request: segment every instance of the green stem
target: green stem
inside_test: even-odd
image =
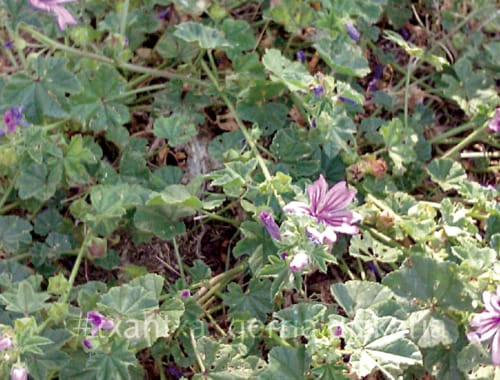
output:
[[[500,152],[462,152],[460,155],[461,158],[496,158],[500,157]]]
[[[174,249],[175,256],[178,264],[181,277],[184,283],[187,284],[186,279],[185,273],[184,272],[182,259],[179,252],[178,246],[176,240],[175,236],[172,240]]]
[[[236,227],[237,228],[239,228],[240,224],[240,223],[234,220],[209,212],[205,210],[201,210],[200,212],[210,218],[216,220],[224,222],[232,225]]]
[[[409,103],[410,78],[413,71],[416,66],[413,61],[413,59],[411,59],[409,64],[408,65],[406,73],[405,83],[404,100],[404,123],[405,129],[409,129],[408,121]]]
[[[352,272],[343,258],[341,258],[339,263],[339,267],[348,275],[351,280],[355,280],[357,279],[355,275]]]
[[[285,347],[292,348],[292,345],[277,335],[273,330],[264,328],[263,331],[265,333],[273,340],[281,346]]]
[[[142,87],[132,90],[127,91],[121,94],[114,97],[108,98],[107,97],[106,101],[109,102],[115,101],[127,98],[133,95],[135,95],[144,92],[152,91],[161,90],[166,88],[166,83],[161,83],[163,84],[158,84]]]
[[[21,25],[22,28],[38,41],[54,49],[60,50],[70,54],[91,59],[127,70],[131,72],[146,74],[153,77],[160,77],[172,79],[179,79],[186,82],[202,86],[206,86],[205,82],[200,80],[165,70],[160,70],[128,63],[124,62],[118,62],[110,58],[98,54],[69,47],[51,39],[31,28],[25,25]]]
[[[32,255],[29,253],[24,253],[26,254],[22,254],[11,257],[6,258],[2,260],[3,263],[19,261],[29,257]]]
[[[77,275],[82,261],[86,251],[87,244],[92,236],[90,228],[86,233],[83,241],[74,264],[68,282],[68,289],[64,295],[61,298],[60,302],[67,303]]]
[[[156,364],[159,368],[160,378],[160,380],[167,380],[166,376],[165,375],[165,370],[163,366],[162,359],[162,357],[161,357],[157,359],[156,360]]]
[[[485,124],[471,133],[466,137],[459,143],[442,155],[442,158],[448,158],[453,156],[468,145],[477,139],[482,132],[489,126],[486,122]]]
[[[120,33],[125,39],[126,37],[126,33],[125,35],[126,30],[128,13],[129,9],[129,0],[124,0],[122,7],[121,19],[120,26]]]
[[[205,368],[199,352],[197,347],[197,343],[194,334],[194,332],[191,328],[189,332],[190,334],[190,338],[193,348],[195,355],[196,360],[198,365],[200,368],[201,373],[203,373],[205,372]]]
[[[1,211],[3,207],[10,194],[14,187],[16,174],[11,180],[8,187],[5,192],[3,196],[0,200],[0,209]]]
[[[445,140],[450,137],[454,136],[475,127],[477,125],[476,122],[472,121],[457,127],[453,128],[443,133],[436,136],[430,140],[429,141],[430,144],[436,144],[441,142]]]
[[[0,209],[0,215],[4,215],[7,212],[19,206],[21,202],[17,201],[12,202],[12,203],[5,206]]]

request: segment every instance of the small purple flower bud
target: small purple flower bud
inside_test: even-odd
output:
[[[353,99],[342,96],[340,96],[338,97],[339,101],[340,101],[344,103],[354,105],[358,105],[358,102]]]
[[[337,326],[334,332],[334,336],[339,337],[342,335],[342,328],[341,326]]]
[[[157,18],[160,19],[165,19],[169,16],[170,12],[170,8],[167,8],[163,10],[159,13],[158,12]]]
[[[370,270],[374,273],[376,280],[376,281],[380,283],[382,279],[380,274],[376,266],[373,262],[369,261],[367,264]]]
[[[309,256],[304,252],[300,252],[295,255],[290,263],[289,267],[292,272],[295,272],[303,270],[304,268],[308,266],[309,262]]]
[[[316,85],[312,87],[312,91],[315,96],[317,97],[321,97],[323,95],[324,91],[324,89],[322,85]]]
[[[350,359],[350,356],[352,355],[348,354],[344,354],[342,355],[343,361],[343,362],[348,363]]]
[[[26,368],[24,367],[13,367],[11,371],[11,380],[27,380],[28,378],[28,372]]]
[[[167,367],[167,370],[168,374],[176,379],[181,379],[179,378],[183,377],[183,372],[176,367],[175,365],[171,364]]]
[[[8,337],[4,337],[0,338],[0,351],[6,350],[11,348],[13,345],[12,340]]]
[[[489,121],[488,126],[489,131],[495,133],[500,133],[500,107],[496,109],[496,113],[494,118]]]
[[[267,210],[263,210],[258,216],[264,225],[264,226],[271,237],[276,240],[281,240],[281,236],[280,232],[279,227],[275,221],[273,215],[269,212]]]
[[[92,345],[89,339],[85,338],[82,342],[83,346],[87,349],[90,350],[92,349]]]
[[[4,48],[7,49],[11,49],[13,47],[14,43],[13,41],[8,41],[8,42],[4,44]]]
[[[4,114],[3,119],[6,129],[6,131],[10,133],[14,133],[16,130],[17,126],[23,126],[27,125],[25,121],[24,123],[22,112],[22,107],[12,107],[7,110]]]
[[[367,89],[368,91],[373,92],[377,91],[378,89],[378,84],[379,80],[377,79],[372,79],[368,84]]]
[[[317,124],[316,126],[316,121],[314,117],[313,116],[310,120],[310,124],[311,128],[316,128]]]
[[[279,255],[282,260],[283,258],[283,260],[287,258],[288,257],[288,253],[286,252],[281,252]]]
[[[299,50],[298,52],[297,50],[296,56],[298,60],[302,63],[305,63],[306,61],[306,56],[303,50]]]
[[[180,294],[183,299],[186,299],[190,297],[191,295],[191,294],[189,289],[185,289],[181,291]]]
[[[399,32],[401,36],[402,36],[405,41],[406,41],[410,38],[410,34],[406,28],[403,27],[399,29]]]
[[[376,65],[374,69],[373,70],[373,78],[376,79],[381,79],[383,75],[383,66],[381,65]]]
[[[353,41],[358,42],[360,41],[360,34],[359,32],[354,26],[351,22],[348,22],[344,24],[347,32]]]

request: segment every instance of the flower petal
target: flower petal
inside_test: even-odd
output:
[[[310,208],[315,215],[318,211],[318,208],[323,201],[328,189],[328,185],[323,175],[320,174],[319,178],[312,184],[307,186],[307,191],[311,204]]]
[[[500,366],[500,331],[498,327],[495,335],[492,341],[491,350],[491,356],[493,365],[498,366]]]
[[[319,208],[318,213],[329,213],[346,208],[350,204],[354,198],[356,194],[356,190],[348,190],[347,186],[345,181],[341,181],[333,186],[326,194],[324,198],[321,203],[320,210]]]
[[[282,209],[286,212],[291,214],[300,215],[310,215],[311,211],[309,207],[306,203],[302,202],[293,201],[289,203]]]

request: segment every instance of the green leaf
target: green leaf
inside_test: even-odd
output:
[[[51,232],[57,231],[62,225],[64,220],[62,215],[54,208],[48,208],[38,214],[34,221],[34,232],[41,236],[47,236]],[[2,229],[0,226],[0,232]]]
[[[86,146],[81,135],[76,135],[71,138],[70,144],[64,149],[64,158],[63,162],[66,179],[68,183],[84,184],[90,180],[90,176],[85,165],[97,163],[101,156],[96,156],[93,150]]]
[[[153,205],[155,206],[142,206],[137,208],[134,217],[134,223],[135,227],[142,231],[151,233],[162,239],[169,240],[185,232],[185,226],[183,222],[174,220],[180,215],[170,207]]]
[[[269,365],[264,371],[260,372],[258,378],[268,380],[284,379],[291,380],[303,380],[305,377],[305,372],[309,370],[310,360],[306,352],[304,347],[295,348],[281,347],[273,347],[269,353]]]
[[[312,77],[304,66],[299,62],[293,62],[282,56],[281,51],[274,49],[267,49],[262,59],[262,62],[266,68],[271,72],[271,80],[277,82],[282,83],[288,87],[290,91],[294,92],[299,91],[309,91],[309,84],[313,81]]]
[[[167,139],[169,146],[174,147],[189,142],[189,140],[197,134],[197,130],[195,124],[188,119],[184,114],[177,114],[175,113],[168,117],[161,117],[155,120],[153,131],[154,135],[158,137]]]
[[[343,332],[346,345],[345,349],[352,352],[350,360],[350,364],[355,373],[359,376],[366,376],[379,369],[388,379],[395,379],[403,373],[404,369],[410,366],[422,364],[422,356],[416,345],[406,338],[407,330],[403,322],[391,316],[379,317],[370,309],[361,309],[356,312],[353,320],[344,327]]]
[[[392,262],[396,262],[398,258],[402,257],[403,253],[398,247],[390,247],[375,239],[374,239],[369,231],[364,231],[361,233],[356,235],[350,240],[349,253],[351,256],[360,258],[364,261],[373,261],[389,263]]]
[[[346,367],[335,363],[327,363],[329,364],[324,364],[316,366],[312,369],[312,373],[315,375],[315,379],[322,380],[349,380],[353,377],[348,376]]]
[[[315,303],[307,303],[304,302],[288,307],[272,314],[274,319],[269,326],[270,328],[278,330],[279,334],[282,339],[293,339],[302,336],[306,337],[314,333],[314,330],[324,316],[326,311],[326,306]]]
[[[265,279],[257,279],[255,278],[250,281],[248,289],[245,293],[242,290],[240,285],[233,283],[229,284],[227,293],[224,294],[223,299],[224,304],[229,307],[229,313],[232,318],[245,318],[254,317],[263,322],[267,319],[268,315],[273,310],[273,305],[270,296],[269,289],[271,284],[269,280]]]
[[[410,337],[412,341],[416,343],[419,347],[424,348],[433,347],[439,345],[449,345],[455,343],[458,338],[458,333],[457,324],[453,321],[445,316],[442,316],[430,310],[421,310],[410,314],[407,322],[410,328]]]
[[[390,156],[394,163],[396,172],[401,174],[407,171],[403,164],[409,164],[415,162],[417,158],[415,147],[418,141],[418,135],[410,128],[405,128],[402,122],[399,118],[394,118],[392,121],[380,128],[380,132],[387,147]]]
[[[202,49],[213,49],[218,48],[229,47],[232,45],[219,30],[194,22],[183,22],[185,23],[178,24],[174,33],[175,36],[187,42],[197,42]]]
[[[139,285],[131,286],[133,285],[127,284],[111,288],[108,292],[102,296],[98,305],[111,310],[115,314],[123,318],[133,318],[142,319],[145,311],[158,308],[158,301],[154,295],[149,291]]]
[[[443,74],[442,80],[447,87],[443,86],[443,95],[455,101],[466,114],[471,117],[479,112],[482,107],[494,108],[498,104],[499,99],[493,78],[486,70],[475,70],[469,57],[463,56],[454,63],[453,70],[457,75]]]
[[[331,285],[330,290],[337,303],[343,308],[348,316],[353,317],[358,310],[365,309],[371,309],[375,311],[394,298],[394,293],[387,287],[377,283],[364,281],[359,281],[355,280],[344,283],[339,283]]]
[[[320,140],[323,145],[323,150],[330,160],[337,156],[341,151],[352,155],[356,143],[354,136],[356,132],[356,126],[351,118],[345,114],[345,110],[338,108],[334,108],[331,113],[323,112],[317,120],[318,130],[321,134]]]
[[[52,158],[45,163],[41,164],[34,162],[29,163],[24,166],[22,171],[19,176],[16,177],[15,186],[19,192],[19,197],[24,200],[31,198],[34,198],[41,201],[46,201],[54,195],[61,182],[63,171],[63,163],[59,160]]]
[[[464,282],[458,277],[458,265],[448,262],[439,262],[430,258],[415,255],[410,257],[402,267],[402,268],[387,275],[383,281],[384,285],[388,286],[397,294],[413,302],[417,300],[420,305],[426,305],[430,308],[439,307],[449,307],[459,310],[472,310],[471,301],[469,295],[465,293]]]
[[[180,38],[179,38],[174,35],[175,31],[174,27],[167,28],[155,47],[155,49],[162,58],[175,60],[173,62],[188,62],[198,54],[200,49],[196,43],[188,43]]]
[[[241,52],[253,49],[256,43],[254,33],[249,24],[243,20],[236,20],[228,18],[222,24],[222,30],[226,39],[231,46],[223,49],[228,53],[229,60],[230,58],[231,60]]]
[[[31,76],[24,73],[19,73],[10,77],[2,92],[3,103],[15,106],[22,105],[25,118],[30,122],[37,124],[43,123],[44,117],[63,118],[67,116],[68,103],[66,97],[67,93],[73,94],[80,90],[80,84],[73,74],[66,69],[67,60],[63,58],[57,58],[39,56],[31,62],[33,71]]]
[[[138,365],[134,354],[128,349],[126,341],[118,342],[114,341],[111,344],[110,350],[106,352],[100,351],[94,353],[89,358],[86,368],[95,371],[96,380],[107,380],[111,379],[116,380],[130,380],[131,378],[128,367]]]
[[[129,285],[134,286],[139,286],[150,292],[156,299],[159,299],[162,291],[165,279],[157,274],[147,274],[147,275],[136,278],[129,282]]]
[[[279,102],[256,102],[244,100],[238,103],[237,108],[238,112],[243,120],[244,120],[256,123],[262,130],[262,136],[268,136],[284,126],[287,120],[286,117],[289,111],[288,107],[284,104]]]
[[[133,137],[128,140],[127,146],[123,149],[119,167],[120,175],[123,181],[129,183],[139,183],[144,182],[149,179],[150,174],[145,157],[148,151],[147,148],[147,143],[146,139]]]
[[[467,178],[465,171],[462,166],[458,163],[452,160],[448,159],[435,159],[427,166],[427,171],[430,175],[432,180],[440,185],[441,188],[446,191],[459,188],[460,186]]]
[[[319,171],[321,158],[321,152],[315,144],[311,140],[311,136],[308,131],[302,128],[293,127],[282,129],[277,132],[269,149],[275,154],[279,161],[276,167],[276,171],[280,171],[294,177],[308,177],[314,175]]]
[[[275,4],[264,13],[265,17],[271,19],[275,22],[284,26],[287,31],[293,34],[300,34],[301,30],[313,24],[316,16],[314,11],[307,2],[305,3],[299,0],[284,0]]]
[[[244,237],[237,243],[233,250],[233,254],[235,257],[239,257],[245,254],[251,256],[251,266],[254,273],[263,265],[267,263],[268,256],[275,254],[276,248],[271,238],[263,226],[257,222],[249,221],[244,221],[240,226],[240,230]]]
[[[121,145],[126,145],[127,141],[128,133],[122,126],[130,120],[129,111],[123,100],[123,93],[125,92],[126,82],[115,69],[105,65],[100,65],[97,69],[87,70],[80,74],[80,80],[83,86],[82,91],[70,97],[71,105],[71,116],[85,127],[97,132],[102,131],[106,131],[110,139]]]
[[[6,305],[7,310],[23,314],[25,316],[27,316],[43,309],[48,305],[44,302],[51,297],[47,292],[35,292],[32,284],[27,279],[19,283],[18,287],[9,289],[8,291],[0,295],[0,302]]]
[[[192,379],[199,380],[244,380],[253,378],[256,371],[263,367],[264,361],[254,356],[247,356],[247,348],[242,344],[221,344],[203,335],[197,342],[197,349],[206,369],[206,373],[202,374],[196,374]]]
[[[330,38],[324,38],[314,44],[314,46],[327,64],[338,73],[341,74],[358,77],[364,77],[371,72],[368,62],[359,46],[353,43],[348,36],[343,35],[343,36],[334,39]]]
[[[29,244],[32,240],[31,234],[32,228],[32,224],[17,216],[12,216],[0,216],[0,247],[10,253],[15,253],[19,248],[21,244]]]

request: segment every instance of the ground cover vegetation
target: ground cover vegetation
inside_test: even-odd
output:
[[[500,46],[499,14],[494,1],[298,0],[245,1],[163,0],[0,0],[0,166],[0,379],[288,379],[500,379],[500,207],[499,202],[500,112],[498,95]]]

